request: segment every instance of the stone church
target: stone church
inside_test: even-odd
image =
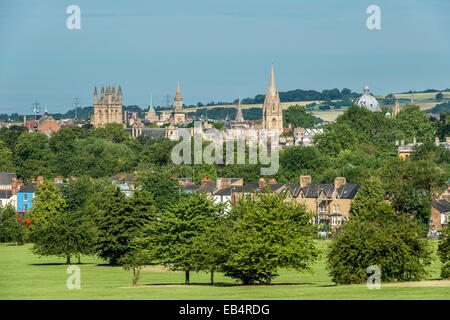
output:
[[[174,124],[185,122],[185,112],[183,109],[183,103],[182,96],[181,94],[179,81],[178,80],[176,93],[174,99],[174,104],[172,114],[172,119]]]
[[[262,129],[267,130],[277,130],[280,135],[283,131],[283,120],[282,107],[280,102],[279,93],[276,89],[275,86],[274,74],[273,65],[272,66],[270,78],[269,89],[266,93],[264,102],[263,107],[263,112]]]
[[[108,86],[105,90],[102,86],[100,99],[98,99],[97,89],[95,86],[94,93],[94,114],[91,123],[96,127],[104,126],[110,123],[122,123],[122,90],[119,84],[117,95],[114,87],[112,89]]]

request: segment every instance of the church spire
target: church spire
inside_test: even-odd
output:
[[[274,96],[276,95],[276,90],[275,86],[274,73],[273,65],[272,63],[270,79],[269,90],[269,95]]]
[[[242,122],[244,121],[242,113],[242,109],[240,97],[238,97],[238,104],[237,108],[236,119],[234,119],[238,122]]]
[[[153,101],[152,96],[151,94],[150,103],[149,110],[153,109]]]

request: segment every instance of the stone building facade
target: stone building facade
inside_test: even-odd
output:
[[[118,90],[116,97],[116,92],[114,86],[111,90],[110,86],[106,88],[102,87],[101,92],[100,99],[98,99],[97,89],[95,86],[94,93],[94,110],[93,119],[91,119],[91,123],[96,127],[104,126],[110,123],[122,123],[122,92],[120,84]]]
[[[172,119],[174,124],[181,123],[185,122],[185,112],[183,109],[183,103],[179,82],[177,84],[177,90],[174,99],[174,107],[172,113]]]
[[[280,102],[279,93],[276,89],[275,85],[274,76],[274,71],[272,66],[270,78],[269,89],[266,93],[264,102],[263,106],[263,110],[262,129],[267,130],[277,130],[280,135],[283,131],[283,120],[282,107]]]

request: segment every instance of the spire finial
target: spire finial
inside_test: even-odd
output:
[[[269,90],[269,94],[273,96],[277,95],[276,94],[276,91],[274,77],[274,70],[273,65],[272,63],[270,79]]]

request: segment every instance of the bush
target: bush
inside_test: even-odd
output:
[[[441,240],[439,244],[438,250],[438,254],[442,263],[444,264],[441,269],[441,278],[445,279],[450,277],[450,227],[447,225],[443,230],[443,232],[441,236]]]
[[[403,215],[397,216],[386,203],[381,203],[373,210],[383,214],[374,214],[374,219],[359,217],[351,218],[337,234],[332,243],[328,256],[327,266],[334,282],[340,284],[362,283],[369,277],[366,271],[369,266],[376,265],[381,269],[381,281],[408,281],[419,280],[426,275],[425,266],[430,264],[431,251],[426,241],[419,239],[417,225],[410,218]]]

